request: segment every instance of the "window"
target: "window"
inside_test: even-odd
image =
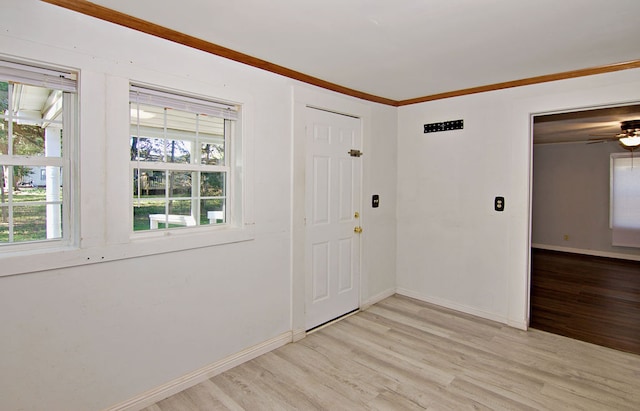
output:
[[[130,89],[130,150],[132,191],[133,231],[161,230],[209,225],[228,225],[233,218],[232,193],[234,189],[232,149],[238,111],[235,106],[151,89],[133,84]]]
[[[635,158],[628,154],[611,154],[611,199],[610,214],[612,233],[613,231],[612,242],[614,246],[640,247],[640,158]]]
[[[74,119],[76,92],[75,74],[0,60],[0,247],[37,242],[57,243],[71,239],[71,194],[73,174],[71,165],[72,141],[75,126]]]

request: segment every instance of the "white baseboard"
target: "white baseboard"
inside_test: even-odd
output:
[[[302,329],[298,329],[300,330],[293,330],[292,333],[292,342],[296,342],[301,340],[306,337],[307,333],[306,330]]]
[[[578,254],[590,255],[592,256],[622,259],[636,261],[640,261],[640,255],[629,254],[623,253],[618,253],[606,251],[593,250],[565,247],[552,245],[540,244],[534,244],[532,243],[531,247],[536,248],[553,251],[557,251]]]
[[[391,288],[371,297],[366,300],[361,302],[360,309],[362,311],[366,310],[366,309],[375,304],[395,294],[396,293],[396,289],[395,288]]]
[[[443,307],[482,318],[498,322],[512,326],[513,321],[509,321],[506,317],[471,307],[447,300],[435,297],[422,295],[411,290],[400,288],[396,289],[398,294]]]
[[[516,321],[508,319],[507,321],[507,325],[511,327],[519,329],[525,331],[527,331],[529,327],[528,320],[528,319],[524,321]]]
[[[105,409],[104,411],[138,411],[168,397],[243,363],[287,344],[292,341],[292,332],[286,332],[274,338],[246,349],[240,352],[173,380],[121,403]]]

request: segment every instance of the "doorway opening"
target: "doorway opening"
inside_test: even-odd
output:
[[[531,226],[530,327],[625,351],[640,353],[640,283],[636,280],[640,270],[640,248],[613,246],[610,222],[610,175],[612,155],[628,152],[620,144],[615,136],[620,133],[620,122],[640,118],[640,103],[612,107],[592,108],[572,112],[536,115],[533,119],[533,148]]]

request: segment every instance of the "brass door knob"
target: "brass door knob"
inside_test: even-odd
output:
[[[363,229],[361,228],[363,227],[358,226],[354,227],[354,232],[357,233],[362,233]]]

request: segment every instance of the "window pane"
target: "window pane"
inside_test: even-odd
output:
[[[64,143],[68,133],[63,130],[63,116],[67,110],[75,111],[74,81],[61,81],[61,87],[70,92],[49,88],[46,84],[56,85],[58,77],[51,81],[32,67],[15,65],[11,70],[16,74],[15,79],[25,79],[27,83],[34,81],[37,86],[11,81],[0,82],[0,154],[12,154],[12,165],[0,166],[0,243],[15,243],[65,238],[63,221],[75,222],[75,217],[64,214],[63,204],[67,195],[63,188],[63,168],[59,165],[68,164],[70,151]],[[41,161],[41,164],[27,164],[21,158]],[[68,176],[64,176],[67,183],[74,183]]]
[[[9,129],[7,120],[3,120],[0,124],[0,154],[4,154],[4,155],[8,154],[8,135]],[[4,112],[3,110],[0,114],[0,115]],[[0,83],[1,86],[4,83]],[[2,104],[0,100],[0,105]]]
[[[218,224],[226,222],[225,207],[225,199],[210,199],[206,200],[201,200],[200,205],[200,224]]]
[[[61,115],[63,107],[63,95],[61,91],[35,86],[19,84],[10,84],[12,100],[8,101],[9,109],[12,113],[13,128],[10,142],[14,155],[61,157],[62,151],[61,127],[62,129]]]
[[[170,130],[181,131],[185,131],[192,135],[195,134],[197,125],[196,120],[197,117],[195,113],[191,113],[175,109],[168,108],[165,112],[166,114],[166,128]]]
[[[199,135],[201,158],[201,164],[212,165],[225,165],[225,144],[225,124],[223,119],[203,115],[199,115]]]
[[[46,190],[46,201],[61,201],[62,199],[63,183],[62,185],[63,177],[63,170],[61,167],[51,166],[37,166],[30,169],[32,170],[29,176],[30,181],[34,181],[33,178],[39,175],[42,177],[42,173],[38,171],[44,169],[44,179],[35,184],[39,187],[44,187]]]
[[[133,195],[136,197],[151,198],[164,198],[166,193],[166,175],[164,170],[135,169],[133,173],[133,185],[134,191]]]
[[[224,141],[218,142],[210,141],[212,142],[203,142],[200,144],[201,154],[201,164],[210,165],[224,165],[225,160],[224,155]]]
[[[201,172],[200,197],[220,197],[226,195],[225,188],[225,179],[226,173],[220,172]]]
[[[5,204],[0,207],[0,243],[35,241],[62,238],[62,230],[61,225],[62,217],[61,212],[63,207],[59,204],[52,204],[48,205],[40,204],[36,204],[32,206],[15,206],[11,207],[12,213],[12,224],[9,223],[9,207]],[[48,229],[47,226],[47,218],[53,219]],[[9,239],[11,231],[13,238]]]
[[[133,227],[134,231],[147,230],[151,228],[158,228],[158,219],[164,222],[164,219],[166,208],[165,209],[166,202],[163,200],[144,199],[135,203],[133,210]]]
[[[0,204],[0,244],[9,243],[9,234],[8,211],[8,207],[4,204]]]
[[[130,130],[131,138],[130,142],[131,150],[131,160],[146,161],[163,161],[165,152],[164,149],[165,142],[164,125],[164,109],[159,107],[131,104],[130,115],[131,128]]]
[[[134,132],[131,132],[132,136],[130,139],[130,160],[134,161],[138,160],[139,156],[138,155],[138,137],[134,136],[133,137]]]
[[[613,201],[612,206],[613,210],[612,219],[613,227],[617,227],[635,229],[640,229],[640,167],[634,166],[632,158],[613,158],[614,163],[612,183]]]
[[[209,110],[207,104],[200,104],[192,98],[164,95],[154,91],[148,94],[137,90],[131,94],[130,157],[134,168],[133,175],[134,231],[196,226],[196,225],[227,222],[225,211],[227,175],[229,171],[221,167],[222,171],[208,171],[216,168],[208,166],[225,166],[226,136],[230,128],[230,122],[224,119],[225,115],[222,111]],[[173,165],[149,164],[149,162],[168,163]],[[142,161],[147,162],[144,169],[139,168]],[[155,211],[150,211],[149,207],[156,207]],[[137,101],[146,101],[142,105]]]
[[[5,112],[8,108],[8,83],[6,82],[1,82],[0,80],[0,114],[4,114]]]
[[[10,230],[9,219],[10,213],[9,192],[13,189],[12,185],[8,183],[7,179],[10,179],[11,168],[0,164],[0,243],[6,243],[10,241],[10,235],[9,237]]]
[[[192,173],[188,172],[172,171],[170,174],[169,191],[170,189],[170,197],[191,197],[192,177]]]
[[[61,184],[62,178],[62,171],[61,167],[29,166],[0,166],[0,242],[20,242],[62,238],[62,209],[63,189]],[[40,180],[41,170],[50,174],[49,178]],[[49,182],[49,187],[44,186]]]
[[[192,200],[169,200],[169,214],[176,215],[191,216],[191,210]]]
[[[224,135],[224,126],[225,126],[223,118],[215,117],[203,114],[201,114],[198,119],[199,121],[199,133],[202,135],[209,135],[223,137]]]
[[[612,244],[616,246],[633,247],[640,247],[640,168],[634,164],[634,159],[629,156],[617,156],[612,154],[611,201]]]
[[[45,152],[45,130],[37,125],[23,124],[13,123],[12,143],[14,156],[15,155],[43,156]],[[52,146],[50,151],[52,155],[49,157],[60,157],[61,153],[61,146],[60,129],[52,129],[47,136],[50,140]]]
[[[131,103],[130,116],[130,121],[132,125],[132,129],[136,129],[138,125],[143,128],[150,127],[162,130],[164,127],[164,108],[155,106],[151,106],[142,104],[138,105]]]
[[[131,143],[131,159],[141,161],[150,161],[159,162],[163,161],[164,155],[164,139],[159,138],[137,137],[132,134]]]
[[[19,190],[22,192],[29,193],[31,190],[24,190],[36,186],[36,181],[42,183],[39,185],[44,186],[46,183],[46,179],[42,182],[39,177],[41,176],[39,172],[40,169],[44,170],[46,167],[37,167],[17,166],[13,166],[14,186],[14,190]],[[28,197],[19,201],[28,201],[32,198]],[[39,200],[45,200],[43,198]],[[45,175],[46,178],[46,172]]]
[[[19,183],[19,191],[14,192],[13,202],[42,202],[46,201],[46,191],[45,187],[34,187],[29,184],[31,183]],[[59,188],[58,199],[54,201],[59,201],[62,197],[62,188]]]
[[[180,163],[187,164],[191,162],[192,142],[183,140],[170,139],[172,140],[166,140],[166,162],[173,163]]]
[[[46,219],[47,211],[47,206],[43,205],[37,205],[33,206],[13,206],[13,242],[42,240],[47,239]],[[53,234],[51,238],[61,238],[60,232]],[[57,210],[58,214],[57,217],[59,217],[59,206]]]

